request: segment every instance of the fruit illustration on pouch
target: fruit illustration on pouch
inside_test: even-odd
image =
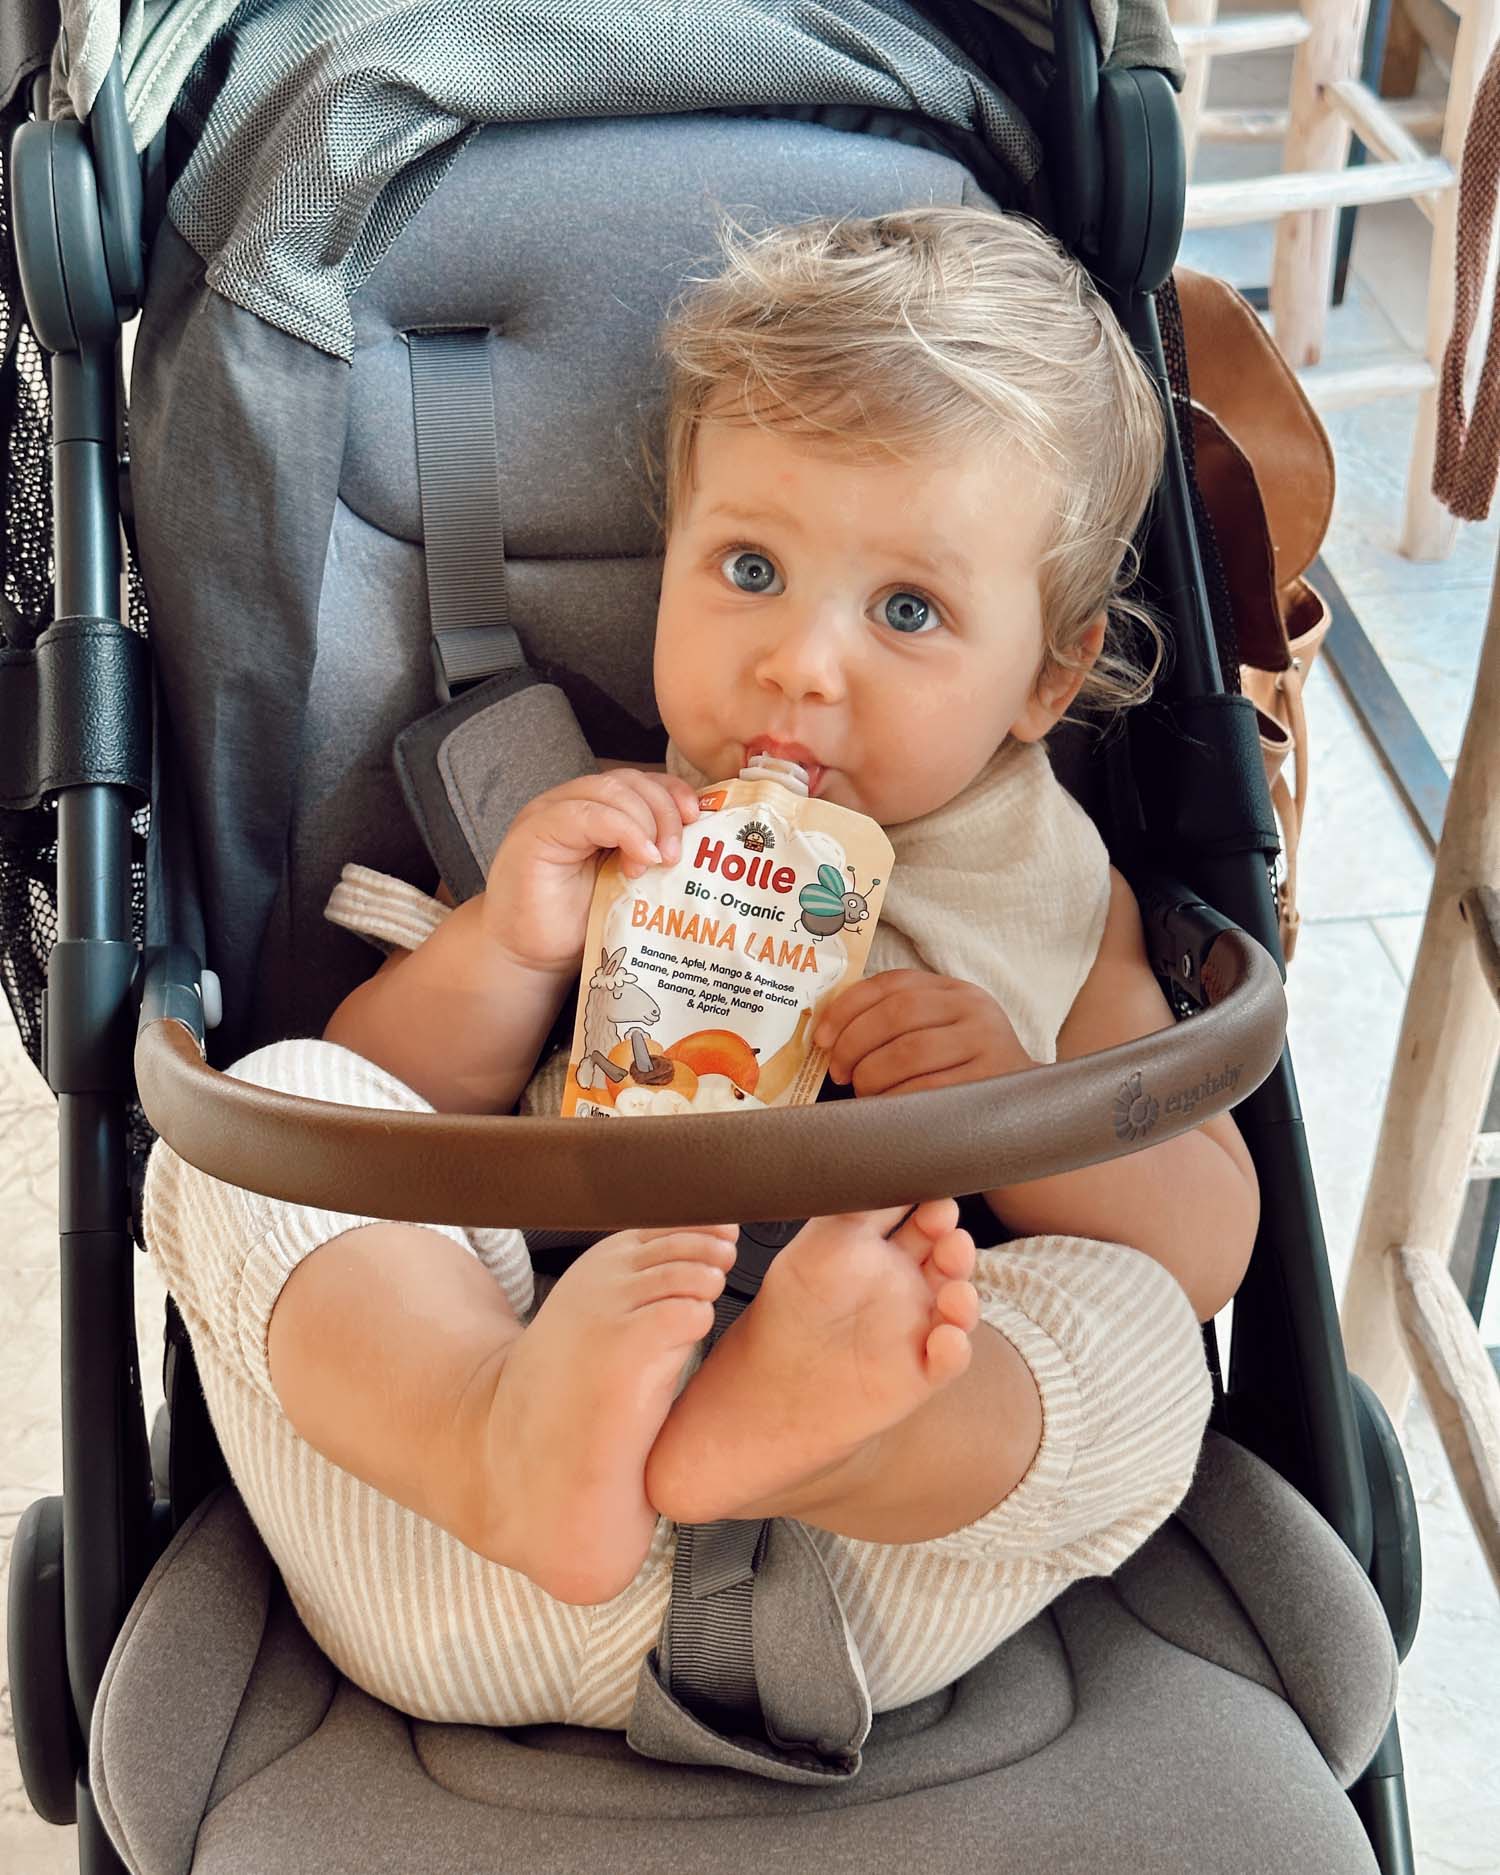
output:
[[[765,1102],[749,1093],[727,1076],[720,1074],[707,1074],[700,1077],[692,1106],[698,1111],[726,1111],[765,1106]]]
[[[833,934],[858,925],[869,917],[867,897],[856,890],[846,888],[842,873],[832,865],[824,864],[818,867],[818,881],[803,887],[798,895],[801,910],[800,924],[816,938]],[[853,867],[849,867],[851,882],[857,884]],[[872,890],[882,882],[876,877],[868,889]]]
[[[724,1076],[747,1094],[754,1094],[760,1073],[760,1064],[755,1051],[740,1035],[731,1030],[717,1028],[696,1031],[680,1039],[665,1050],[666,1058],[686,1066],[699,1079],[710,1076]]]
[[[673,1052],[639,1030],[633,1030],[619,1041],[609,1052],[610,1061],[627,1072],[635,1084],[676,1092],[691,1103],[697,1091],[698,1077],[693,1068],[685,1062],[671,1058]],[[619,1094],[625,1090],[617,1089],[614,1105],[622,1111]],[[649,1065],[643,1066],[639,1056],[647,1052]]]

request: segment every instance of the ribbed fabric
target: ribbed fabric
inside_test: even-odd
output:
[[[383,951],[414,950],[443,922],[450,908],[401,879],[358,864],[346,863],[325,907],[324,915],[329,921],[366,938]]]
[[[342,1470],[300,1439],[279,1409],[265,1351],[271,1311],[291,1270],[322,1243],[372,1219],[282,1203],[230,1187],[194,1169],[159,1142],[148,1165],[144,1218],[152,1256],[188,1323],[210,1412],[232,1474],[310,1634],[348,1678],[402,1711],[436,1720],[498,1724],[557,1722],[624,1728],[642,1658],[656,1642],[668,1602],[675,1530],[663,1520],[636,1581],[612,1602],[587,1608],[555,1602],[521,1574],[484,1560],[446,1532]],[[981,1314],[1015,1345],[1035,1375],[1044,1411],[1043,1441],[1029,1474],[1002,1503],[970,1527],[926,1544],[880,1545],[814,1531],[860,1652],[874,1710],[897,1708],[954,1681],[1079,1577],[1112,1572],[1177,1505],[1190,1482],[1211,1396],[1197,1323],[1181,1288],[1154,1260],[1126,1247],[1052,1235],[980,1253]],[[251,1083],[345,1104],[427,1112],[425,1101],[381,1069],[335,1044],[303,1039],[258,1050],[230,1071]],[[428,1226],[477,1257],[524,1320],[535,1295],[524,1240],[517,1231]]]
[[[1096,959],[1107,919],[1111,889],[1108,851],[1091,819],[1056,778],[1043,746],[1007,739],[976,778],[957,796],[922,817],[885,828],[895,859],[865,966],[866,977],[894,969],[917,969],[980,985],[999,1003],[1033,1062],[1055,1062],[1057,1035]],[[699,788],[710,781],[669,743],[666,769]]]

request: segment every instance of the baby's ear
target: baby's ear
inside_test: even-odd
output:
[[[1046,653],[1026,706],[1011,728],[1011,738],[1023,742],[1037,742],[1047,735],[1070,707],[1090,670],[1102,651],[1107,627],[1107,614],[1100,613],[1090,624],[1071,648],[1069,666],[1062,666]]]

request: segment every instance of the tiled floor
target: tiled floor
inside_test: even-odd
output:
[[[1314,762],[1311,816],[1302,851],[1304,930],[1289,985],[1291,1037],[1338,1289],[1347,1270],[1430,877],[1430,859],[1327,668],[1317,669],[1307,692]],[[1419,1499],[1425,1555],[1423,1623],[1403,1676],[1400,1710],[1419,1863],[1426,1875],[1500,1870],[1500,1694],[1500,1608],[1471,1536],[1428,1416],[1416,1405],[1405,1434]],[[1451,766],[1462,733],[1497,538],[1495,524],[1466,528],[1450,561],[1418,568],[1393,552],[1413,409],[1399,402],[1373,405],[1332,419],[1341,487],[1326,556],[1440,757]],[[52,1102],[23,1055],[7,1018],[0,1022],[0,1304],[0,1573],[19,1512],[34,1496],[59,1487],[55,1219],[56,1154]],[[1425,226],[1410,206],[1362,213],[1352,297],[1332,318],[1329,358],[1356,357],[1420,335]],[[0,1744],[0,1870],[6,1875],[45,1875],[73,1867],[70,1832],[49,1830],[27,1811],[9,1744]],[[1190,239],[1185,258],[1245,284],[1267,277],[1267,232],[1249,228]],[[137,1260],[144,1374],[149,1395],[158,1390],[160,1298],[148,1269]],[[1285,95],[1284,70],[1262,59],[1233,92],[1237,103]],[[1487,1320],[1488,1339],[1500,1340],[1500,1296]],[[9,1709],[0,1691],[0,1732],[9,1733]]]

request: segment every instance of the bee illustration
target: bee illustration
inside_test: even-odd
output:
[[[857,926],[870,916],[866,896],[847,888],[838,868],[825,864],[818,867],[818,882],[803,887],[799,893],[800,925],[817,938]],[[849,869],[851,883],[858,884],[852,865]],[[871,882],[870,891],[881,881],[877,878]]]

